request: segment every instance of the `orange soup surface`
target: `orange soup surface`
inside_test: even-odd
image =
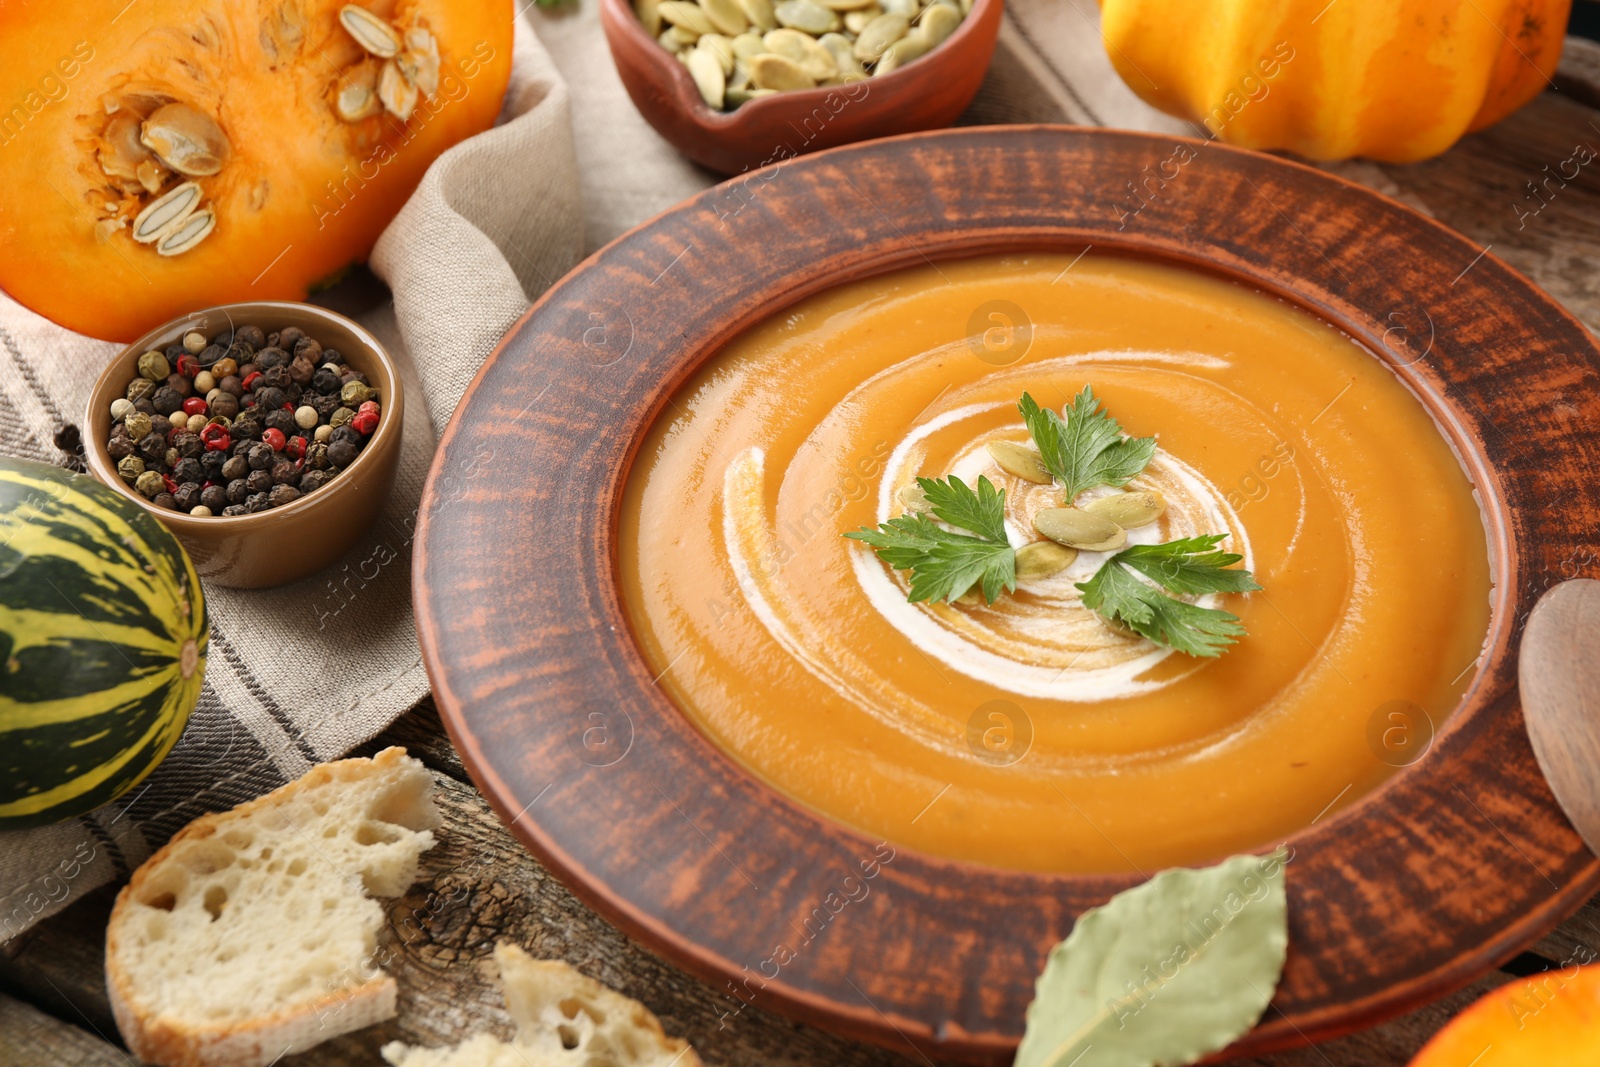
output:
[[[646,437],[623,499],[620,568],[634,634],[674,701],[729,757],[798,802],[872,837],[957,859],[1020,869],[1073,872],[1146,871],[1272,845],[1367,793],[1417,753],[1459,700],[1486,637],[1491,583],[1482,514],[1461,464],[1420,402],[1381,361],[1324,322],[1269,296],[1179,267],[1092,254],[970,258],[871,278],[811,297],[747,331],[701,367]],[[1264,590],[1205,599],[1239,616],[1248,633],[1218,659],[1196,659],[1112,628],[1082,604],[1078,589],[1110,555],[1084,551],[1066,571],[1002,595],[993,605],[907,603],[907,578],[844,533],[902,513],[899,491],[918,477],[986,477],[1005,491],[1011,543],[1034,541],[1031,514],[1061,504],[1061,490],[1007,476],[987,455],[990,440],[1029,441],[1016,406],[1023,391],[1057,410],[1088,384],[1128,434],[1158,438],[1156,458],[1127,488],[1159,490],[1169,505],[1157,523],[1129,531],[1134,543],[1219,532]]]

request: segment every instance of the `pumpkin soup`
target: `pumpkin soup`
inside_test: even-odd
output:
[[[1490,584],[1485,532],[1471,483],[1423,406],[1381,361],[1326,324],[1271,297],[1179,267],[1093,254],[972,258],[867,279],[809,298],[738,336],[687,382],[643,443],[622,504],[620,568],[632,628],[661,685],[719,747],[773,787],[864,834],[957,859],[1043,871],[1150,871],[1274,843],[1368,792],[1404,761],[1394,755],[1444,721],[1465,688],[1487,632]],[[1128,545],[1220,534],[1261,590],[1200,596],[1197,601],[1236,614],[1244,634],[1213,659],[1157,644],[1089,609],[1080,591],[1114,552],[1081,550],[1063,570],[1019,578],[1014,593],[908,602],[909,577],[845,534],[904,514],[919,478],[987,479],[1005,493],[1005,531],[1014,547],[1038,541],[1034,517],[1064,504],[1062,486],[1002,470],[1003,442],[1030,444],[1017,398],[1062,411],[1088,386],[1130,437],[1155,437],[1155,453],[1123,489],[1089,488],[1078,503],[1123,490],[1157,493],[1166,505],[1156,520],[1127,530]]]

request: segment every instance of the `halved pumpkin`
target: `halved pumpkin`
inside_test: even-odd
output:
[[[142,0],[79,0],[67,8],[41,2],[0,4],[0,289],[63,326],[100,338],[127,341],[170,318],[210,305],[245,299],[303,299],[314,285],[363,259],[439,153],[494,123],[509,79],[514,13],[508,0]]]

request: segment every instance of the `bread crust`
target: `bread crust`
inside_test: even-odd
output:
[[[352,782],[382,774],[409,759],[404,748],[390,747],[369,758],[354,758],[317,765],[299,779],[228,811],[206,814],[193,820],[135,871],[116,899],[107,928],[105,962],[107,992],[115,1020],[130,1051],[140,1060],[163,1067],[266,1067],[285,1054],[305,1050],[336,1036],[392,1018],[396,1013],[397,986],[393,978],[374,968],[374,977],[294,1008],[237,1023],[202,1026],[152,1013],[140,1004],[131,978],[123,965],[121,939],[137,893],[185,843],[213,837],[243,816],[294,798],[298,793],[336,781]]]

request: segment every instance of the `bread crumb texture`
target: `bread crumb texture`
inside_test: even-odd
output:
[[[506,1005],[518,1029],[510,1044],[481,1033],[452,1048],[424,1049],[393,1042],[382,1048],[383,1058],[393,1067],[701,1067],[701,1060],[684,1040],[666,1036],[657,1017],[637,1001],[612,990],[561,961],[533,959],[516,946],[502,942],[494,951]]]
[[[384,911],[374,897],[398,897],[416,878],[421,853],[432,846],[440,816],[431,798],[432,780],[427,768],[397,747],[374,756],[318,765],[299,780],[230,811],[198,818],[140,867],[118,898],[107,933],[107,982],[114,1012],[128,1047],[144,1061],[164,1067],[256,1067],[394,1015],[395,984],[373,960]]]

